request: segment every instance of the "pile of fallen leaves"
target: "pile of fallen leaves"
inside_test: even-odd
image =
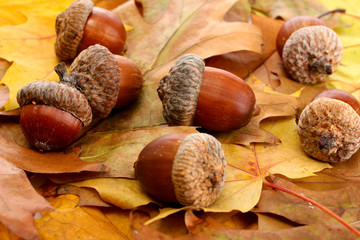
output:
[[[343,62],[325,85],[305,86],[291,80],[284,71],[281,60],[275,49],[276,35],[284,20],[300,15],[316,16],[337,7],[337,1],[326,1],[326,7],[317,1],[300,1],[190,0],[139,0],[135,1],[97,0],[95,4],[112,10],[127,26],[127,56],[137,64],[142,71],[145,81],[140,97],[135,103],[125,109],[113,111],[106,119],[93,121],[92,125],[84,130],[75,143],[63,152],[51,152],[41,153],[30,148],[20,129],[16,93],[26,83],[37,80],[58,81],[54,66],[59,62],[54,53],[55,17],[70,4],[72,0],[48,0],[12,1],[0,0],[0,106],[2,110],[0,114],[0,239],[206,239],[256,239],[354,239],[356,234],[325,212],[299,196],[314,200],[334,213],[347,223],[356,228],[360,228],[360,177],[359,152],[348,161],[334,166],[312,159],[301,150],[296,130],[296,117],[313,96],[327,88],[344,89],[360,99],[360,67],[358,62],[360,37],[359,6],[349,0],[341,3],[349,12],[328,14],[323,20],[339,34],[344,46]],[[183,208],[172,208],[151,199],[143,192],[134,176],[133,164],[143,147],[155,138],[171,132],[195,132],[200,130],[195,127],[168,127],[162,116],[162,107],[156,91],[160,80],[167,72],[176,58],[187,53],[194,53],[206,59],[207,65],[226,69],[245,79],[254,91],[261,111],[246,127],[230,132],[212,134],[221,141],[228,164],[226,181],[221,195],[212,206],[203,209]],[[290,190],[280,191],[274,188]]]

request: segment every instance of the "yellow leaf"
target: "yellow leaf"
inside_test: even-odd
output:
[[[73,0],[57,0],[53,1],[43,0],[17,1],[10,1],[0,0],[0,14],[4,21],[0,25],[0,57],[12,63],[5,75],[0,83],[5,84],[10,89],[9,101],[5,106],[5,110],[11,110],[17,108],[18,104],[16,100],[17,91],[25,84],[36,80],[59,80],[53,69],[58,62],[57,58],[54,51],[55,33],[55,20],[57,15],[65,9]],[[10,11],[3,15],[3,11]],[[16,12],[15,17],[11,14]]]
[[[77,205],[79,198],[74,195],[69,194],[67,195],[61,195],[49,201],[57,209],[54,211],[41,212],[42,216],[41,219],[36,220],[36,225],[41,239],[53,240],[62,239],[105,239],[109,240],[116,239],[128,239],[126,235],[118,230],[107,218],[99,208],[91,207],[78,207]]]

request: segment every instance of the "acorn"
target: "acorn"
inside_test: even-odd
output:
[[[111,11],[98,7],[94,7],[94,3],[90,0],[75,0],[66,10],[57,16],[55,28],[56,28],[56,34],[55,51],[57,56],[62,60],[72,60],[82,51],[90,46],[97,44],[105,46],[114,54],[122,54],[126,49],[126,33],[124,25],[118,17]]]
[[[335,72],[337,67],[340,63],[343,52],[343,48],[340,39],[334,31],[328,27],[318,25],[320,26],[310,26],[301,28],[290,35],[283,48],[282,58],[285,70],[290,75],[292,79],[300,83],[307,84],[315,84],[325,82],[328,76]]]
[[[353,95],[346,91],[338,89],[326,89],[315,96],[312,100],[313,101],[316,99],[323,97],[325,97],[340,100],[348,104],[356,111],[359,116],[360,114],[360,103]]]
[[[253,116],[259,113],[256,103],[255,95],[250,86],[240,78],[229,72],[218,68],[206,67],[203,61],[199,56],[192,54],[187,54],[177,59],[167,75],[161,79],[159,88],[157,90],[163,106],[163,115],[169,125],[181,125],[185,126],[196,125],[208,130],[215,131],[229,131],[238,129],[248,124]]]
[[[117,56],[111,53],[106,47],[96,44],[83,51],[75,58],[70,67],[68,74],[65,64],[61,63],[57,65],[56,70],[60,77],[60,81],[72,85],[81,91],[87,98],[92,109],[94,117],[106,118],[114,108],[120,108],[125,106],[136,100],[141,90],[143,83],[142,75],[135,63],[125,57]]]
[[[299,29],[305,27],[310,26],[314,26],[319,25],[326,26],[325,22],[319,18],[310,16],[296,16],[284,22],[284,23],[281,27],[277,35],[276,42],[276,47],[280,57],[282,57],[282,54],[284,46],[290,35]]]
[[[185,206],[206,207],[211,205],[218,197],[222,189],[226,175],[226,163],[223,150],[219,141],[210,135],[203,133],[170,133],[154,140],[144,147],[134,165],[136,176],[145,192],[158,201],[166,203],[179,203]]]
[[[22,87],[17,94],[17,100],[21,108],[20,119],[20,126],[25,136],[31,145],[41,151],[55,151],[60,150],[68,146],[78,135],[80,131],[84,126],[88,126],[92,120],[92,114],[90,106],[85,96],[77,89],[66,84],[52,81],[34,81]]]
[[[342,162],[347,160],[360,148],[360,117],[353,107],[344,101],[328,97],[321,96],[316,98],[307,105],[301,113],[299,119],[297,129],[301,145],[305,152],[311,156],[319,160],[332,163]]]

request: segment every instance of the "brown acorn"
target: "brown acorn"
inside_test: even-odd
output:
[[[17,92],[17,100],[21,108],[20,121],[20,125],[25,136],[31,145],[42,151],[55,151],[60,150],[68,146],[77,136],[83,127],[89,125],[92,120],[92,116],[91,109],[85,96],[75,88],[68,85],[57,82],[49,81],[35,81],[26,85]]]
[[[209,130],[216,131],[229,131],[238,129],[248,124],[252,117],[259,112],[256,103],[255,95],[249,85],[244,81],[235,75],[225,70],[210,67],[206,67],[203,61],[200,57],[193,54],[186,54],[178,59],[165,77],[161,79],[160,85],[157,91],[163,105],[163,115],[169,125],[197,125]]]
[[[298,133],[301,145],[305,152],[316,159],[327,162],[334,163],[345,161],[351,157],[360,147],[360,117],[354,109],[347,103],[337,99],[326,97],[319,97],[308,104],[301,113],[298,123]]]
[[[158,138],[149,143],[140,153],[138,159],[134,164],[136,177],[140,182],[143,189],[151,196],[159,201],[167,203],[179,203],[185,206],[206,207],[212,204],[220,194],[223,186],[226,174],[226,163],[223,151],[219,142],[213,136],[203,133],[195,133],[191,134],[185,133],[171,133]]]
[[[125,27],[117,16],[112,12],[103,8],[95,7],[91,0],[75,0],[66,10],[58,15],[55,27],[57,36],[55,44],[55,51],[57,56],[62,60],[72,60],[83,50],[93,45],[98,44],[105,46],[114,54],[121,54],[125,51],[126,47],[125,43],[126,39],[126,34]]]
[[[301,83],[312,84],[320,83],[326,81],[327,77],[335,71],[340,62],[342,57],[343,49],[340,39],[333,30],[325,26],[309,26],[307,27],[303,27],[291,34],[284,46],[282,56],[284,67],[286,71],[292,78],[292,79]]]

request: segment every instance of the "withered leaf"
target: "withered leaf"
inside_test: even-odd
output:
[[[0,221],[15,234],[26,239],[36,239],[38,236],[34,223],[34,215],[39,212],[52,209],[51,205],[35,191],[28,179],[24,171],[16,167],[2,157],[0,157],[0,193],[1,197],[0,212]]]

